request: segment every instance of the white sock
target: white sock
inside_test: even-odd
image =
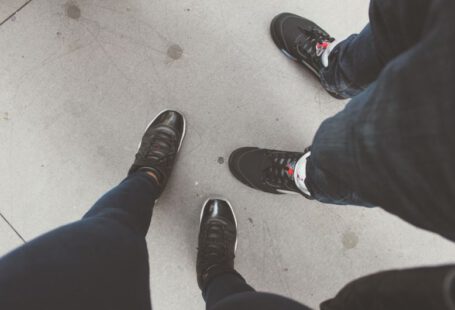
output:
[[[296,184],[297,187],[305,194],[309,196],[311,196],[311,195],[305,184],[306,174],[306,166],[308,157],[310,157],[311,153],[312,152],[308,152],[302,156],[298,161],[295,167],[294,176],[294,180]]]
[[[330,44],[321,56],[322,64],[326,67],[328,67],[329,63],[329,58],[330,54],[332,51],[341,41],[335,40],[334,42],[330,43]]]

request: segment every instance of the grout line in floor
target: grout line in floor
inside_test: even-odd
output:
[[[5,19],[4,20],[0,22],[0,26],[2,26],[4,24],[14,16],[20,11],[33,1],[34,0],[29,0],[27,1],[20,7]]]
[[[2,213],[0,213],[0,216],[5,222],[14,232],[22,241],[24,243],[26,243],[26,241],[13,225],[10,223]]]

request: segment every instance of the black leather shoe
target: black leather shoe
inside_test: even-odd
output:
[[[130,175],[139,170],[144,170],[152,172],[157,178],[162,191],[167,183],[173,168],[176,157],[181,147],[185,135],[186,127],[186,123],[183,115],[176,111],[166,110],[158,115],[148,126],[144,134],[133,164],[128,173]]]
[[[329,35],[326,31],[313,22],[297,15],[289,13],[282,13],[275,17],[271,23],[271,34],[274,42],[281,51],[289,58],[297,62],[302,64],[314,74],[319,81],[321,76],[321,71],[324,67],[322,60],[322,56],[326,50],[335,39]],[[345,99],[338,95],[327,90],[330,95],[338,99]]]
[[[228,201],[221,199],[208,199],[204,205],[201,214],[197,263],[196,267],[198,284],[203,292],[207,285],[214,277],[227,273],[236,273],[234,269],[234,261],[237,244],[237,223],[233,209]]]

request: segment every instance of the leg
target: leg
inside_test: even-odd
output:
[[[352,35],[348,38],[337,45],[330,54],[329,61],[329,65],[321,70],[321,75],[320,80],[324,88],[345,98],[351,98],[363,91],[369,84],[375,80],[384,66],[384,63],[379,56],[374,43],[373,34],[370,24],[365,27],[361,33]]]
[[[247,284],[245,280],[240,274],[236,273],[236,274],[231,273],[229,274],[225,274],[218,276],[212,280],[210,282],[202,293],[205,301],[206,301],[206,307],[208,310],[214,308],[214,306],[224,299],[237,294],[252,292],[256,292],[253,288]]]
[[[419,41],[431,1],[427,0],[413,0],[395,1],[372,0],[370,7],[370,24],[366,26],[360,34],[355,34],[341,42],[335,43],[328,33],[312,21],[290,13],[283,13],[274,18],[271,27],[272,38],[277,46],[290,58],[310,69],[321,82],[322,86],[333,96],[337,98],[351,98],[358,94],[377,78],[382,69],[393,59],[413,46]]]
[[[80,221],[63,227],[42,236],[28,243],[0,260],[0,309],[11,309],[18,310],[36,308],[50,310],[65,309],[72,310],[80,309],[95,310],[151,309],[150,298],[148,256],[145,237],[149,227],[154,203],[163,191],[171,173],[177,153],[182,143],[185,130],[185,123],[182,115],[173,111],[166,111],[157,116],[146,130],[134,163],[129,172],[129,176],[119,185],[100,199]]]
[[[370,22],[361,33],[353,35],[336,45],[329,57],[329,66],[321,70],[321,83],[325,88],[346,98],[351,98],[363,91],[371,83],[376,80],[383,68],[393,59],[416,44],[419,40],[430,3],[428,0],[415,0],[396,1],[390,0],[386,1],[372,0],[370,6],[369,14]]]
[[[155,181],[144,172],[132,175],[98,201],[82,220],[50,232],[26,244],[3,258],[0,262],[0,309],[29,309],[38,305],[42,309],[144,309],[150,309],[148,258],[145,237],[151,217],[154,202],[159,195],[160,190]]]
[[[199,238],[197,265],[197,270],[198,282],[207,305],[207,310],[243,310],[252,309],[275,310],[283,309],[296,310],[307,310],[309,309],[289,299],[279,296],[270,294],[258,293],[250,286],[246,282],[243,278],[234,268],[234,260],[237,241],[237,223],[233,209],[229,202],[221,199],[211,199],[205,203],[202,211]]]
[[[314,139],[311,149],[311,156],[307,159],[306,166],[306,174],[305,183],[313,198],[324,203],[343,205],[355,205],[371,207],[376,203],[364,196],[364,193],[358,188],[359,183],[365,182],[373,178],[377,178],[375,174],[361,176],[358,166],[358,158],[361,152],[367,152],[359,147],[355,146],[357,137],[353,136],[353,129],[361,129],[357,124],[358,115],[367,109],[370,96],[375,84],[372,84],[369,89],[353,99],[342,112],[324,122],[320,127]],[[384,190],[378,188],[377,191]],[[354,153],[356,149],[358,153]]]
[[[372,100],[381,101],[372,96],[384,96],[382,88],[377,95],[373,90],[376,86],[371,87],[369,91],[364,91],[394,59],[408,49],[416,45],[422,34],[431,1],[427,0],[372,0],[370,8],[370,22],[360,34],[351,36],[346,40],[332,47],[334,38],[312,21],[290,13],[283,13],[275,17],[271,25],[271,32],[274,42],[288,57],[305,65],[322,83],[329,93],[335,96],[346,98],[359,94],[344,111],[322,125],[316,136],[315,143],[312,147],[312,155],[306,164],[306,155],[310,152],[289,152],[246,147],[235,150],[230,157],[229,164],[232,174],[240,181],[246,185],[265,192],[277,194],[292,192],[302,193],[307,198],[312,197],[322,202],[337,204],[351,204],[371,207],[377,204],[375,200],[368,199],[347,180],[356,162],[352,141],[353,124],[357,121],[359,111],[363,109],[363,113],[375,106],[367,107],[367,101]],[[332,152],[332,165],[321,165],[326,159],[320,149],[325,149],[324,153]],[[400,85],[404,81],[395,81],[396,85]],[[388,121],[385,115],[382,126]],[[378,106],[376,110],[388,110]],[[326,55],[328,63],[323,62]],[[308,173],[312,178],[305,178]],[[420,72],[413,72],[414,76]],[[304,171],[298,167],[305,167]]]
[[[443,267],[424,268],[403,270],[389,271],[376,274],[361,278],[349,284],[333,299],[325,302],[321,304],[321,310],[337,310],[341,309],[360,310],[366,310],[370,309],[381,310],[388,310],[411,309],[417,310],[436,309],[455,309],[455,266],[441,266]]]
[[[315,136],[307,166],[306,184],[315,198],[324,202],[335,203],[377,205],[419,227],[438,233],[455,241],[453,202],[455,198],[455,180],[453,162],[455,151],[455,141],[449,133],[454,131],[454,107],[452,103],[455,96],[450,81],[455,80],[453,55],[455,48],[454,44],[441,44],[437,42],[448,42],[455,35],[453,14],[455,7],[454,2],[433,2],[419,43],[389,62],[380,75],[365,91],[353,98],[343,111],[323,122]]]
[[[305,189],[309,190],[312,197],[326,203],[379,206],[417,226],[440,234],[455,241],[453,202],[455,198],[455,179],[453,161],[455,156],[454,128],[454,89],[449,82],[455,80],[454,43],[455,25],[453,16],[455,1],[430,1],[430,7],[424,12],[429,16],[419,19],[422,15],[414,14],[419,43],[411,44],[416,37],[412,31],[403,44],[380,52],[389,57],[399,53],[400,48],[413,46],[387,62],[377,79],[358,95],[353,98],[343,111],[323,122],[316,134],[311,149],[311,155],[305,165],[298,165],[306,153],[296,161],[295,153],[251,148],[243,148],[233,152],[230,159],[230,168],[235,177],[251,187],[268,192],[296,191],[295,186],[287,186],[294,179],[304,178]],[[415,21],[409,17],[428,5],[428,1],[394,1],[384,0],[371,3],[389,11],[397,5],[395,14],[390,13],[392,17],[406,16],[401,25],[398,21],[399,27],[392,27],[397,33],[404,33]],[[306,166],[303,172],[294,167]]]
[[[252,309],[271,310],[279,310],[283,309],[292,310],[308,310],[310,309],[290,299],[280,296],[272,294],[255,292],[255,290],[248,285],[240,275],[227,274],[215,278],[209,285],[206,291],[205,296],[207,304],[207,310],[248,310]]]

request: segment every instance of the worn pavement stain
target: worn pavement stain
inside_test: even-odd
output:
[[[80,18],[81,16],[81,12],[80,8],[76,5],[72,3],[68,3],[66,6],[66,14],[68,17],[76,20]]]
[[[176,44],[172,44],[168,49],[167,54],[171,59],[176,60],[180,59],[183,55],[184,50],[183,49],[180,45]]]
[[[359,242],[359,238],[355,233],[348,231],[349,232],[345,232],[342,237],[342,242],[344,249],[348,250],[353,249],[356,247]]]

